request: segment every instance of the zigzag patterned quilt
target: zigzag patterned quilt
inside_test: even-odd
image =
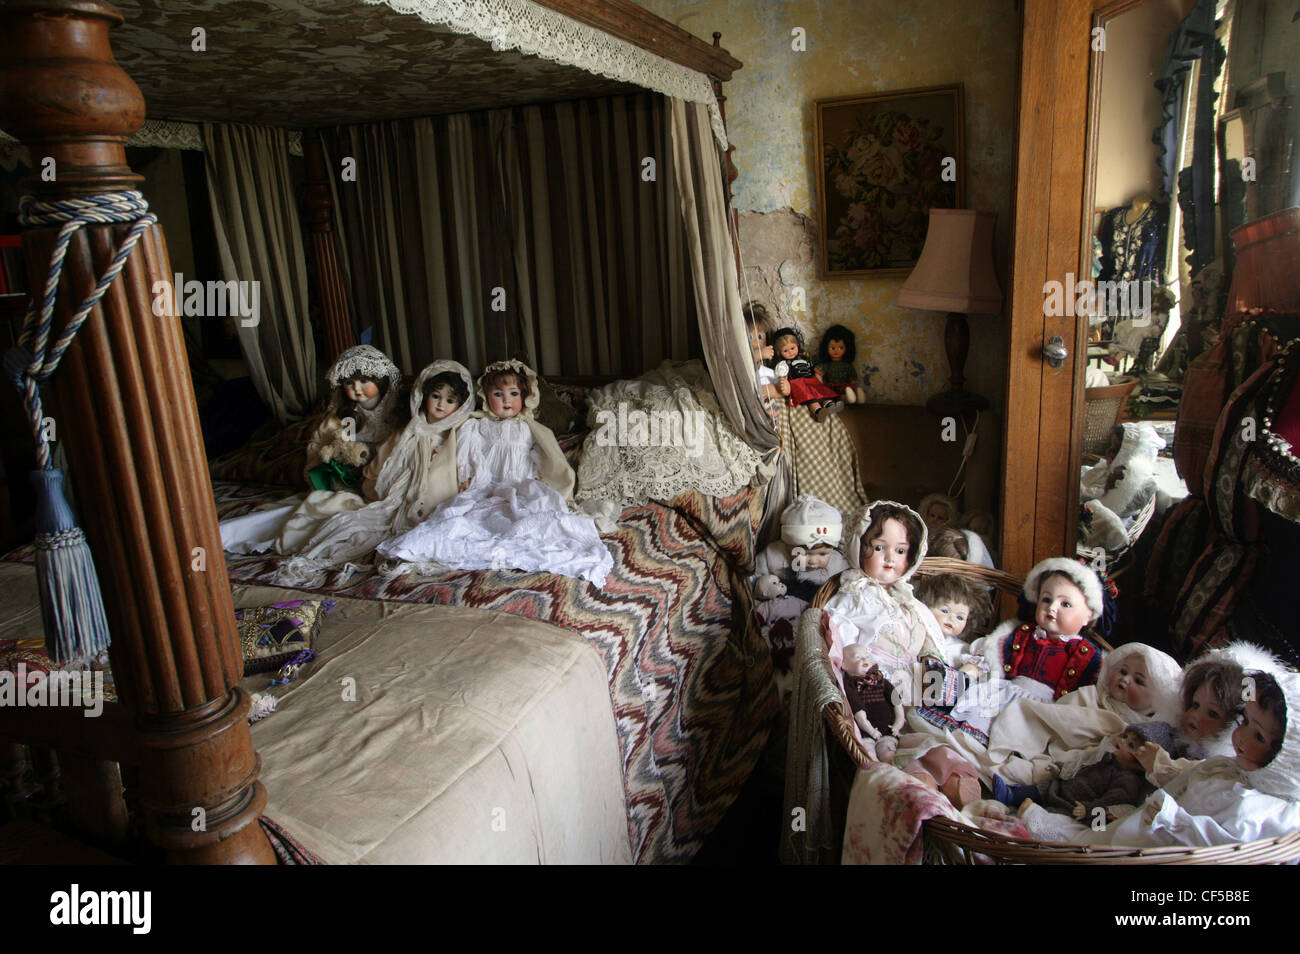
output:
[[[752,566],[754,533],[761,514],[760,494],[746,489],[726,499],[688,493],[666,503],[654,502],[624,511],[616,532],[602,535],[614,557],[614,569],[601,590],[580,580],[543,573],[528,574],[510,570],[461,572],[434,577],[329,576],[318,591],[352,598],[479,607],[539,620],[582,634],[600,652],[605,664],[622,757],[629,837],[638,863],[688,862],[731,805],[758,760],[777,709],[770,656],[751,620],[749,596],[741,581]],[[236,517],[280,498],[284,492],[216,481],[214,488],[220,518]],[[231,581],[266,584],[275,568],[278,557],[225,555]]]

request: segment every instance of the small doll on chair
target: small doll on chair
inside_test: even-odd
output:
[[[362,480],[362,468],[370,462],[377,448],[401,427],[399,393],[402,374],[388,357],[372,346],[360,345],[343,352],[326,375],[334,394],[331,408],[308,442],[305,475],[314,490],[359,490]]]
[[[820,422],[825,416],[842,411],[843,402],[837,394],[817,377],[813,364],[804,351],[800,335],[793,327],[781,328],[774,333],[772,343],[779,361],[775,366],[778,388],[787,398],[791,407],[807,406],[815,419]]]

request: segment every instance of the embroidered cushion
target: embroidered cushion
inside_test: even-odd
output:
[[[334,605],[332,601],[294,600],[239,610],[235,613],[244,661],[245,674],[276,670],[299,653],[312,648],[324,616]]]

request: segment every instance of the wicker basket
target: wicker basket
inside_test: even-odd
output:
[[[1138,383],[1138,378],[1122,378],[1112,385],[1085,389],[1086,417],[1082,452],[1086,454],[1103,454],[1109,444],[1111,430],[1118,421],[1130,394]]]
[[[925,857],[951,864],[974,864],[977,857],[1003,864],[1096,864],[1115,865],[1261,864],[1291,862],[1300,858],[1300,830],[1282,837],[1240,844],[1206,847],[1130,848],[1054,843],[1012,838],[957,823],[947,818],[931,818],[924,823]],[[952,573],[976,583],[995,586],[1000,592],[1019,594],[1023,583],[1012,574],[950,558],[927,557],[917,569],[917,575]],[[841,706],[832,702],[822,710],[825,727],[858,769],[875,764],[857,737],[853,723]],[[839,577],[835,576],[819,589],[810,606],[821,610],[839,588]]]

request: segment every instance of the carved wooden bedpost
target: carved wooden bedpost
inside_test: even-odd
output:
[[[177,319],[153,315],[154,283],[172,276],[161,228],[146,230],[122,273],[77,336],[46,390],[67,455],[83,527],[95,558],[113,639],[111,656],[120,698],[135,717],[141,773],[140,798],[149,835],[175,863],[274,863],[274,855],[256,820],[266,800],[247,724],[248,697],[233,687],[242,674],[241,657],[190,375]],[[141,91],[113,60],[108,31],[124,17],[103,0],[8,0],[0,9],[0,125],[27,145],[37,172],[26,188],[46,200],[133,189],[140,180],[126,165],[124,141],[145,119]],[[53,327],[58,331],[104,270],[126,227],[103,225],[80,229],[69,246]],[[56,228],[42,226],[23,233],[32,287],[43,287]],[[53,168],[52,182],[40,174]]]
[[[304,200],[304,217],[312,246],[315,284],[324,326],[327,364],[332,364],[342,352],[356,343],[347,295],[338,260],[333,227],[333,205],[322,143],[316,131],[306,131],[303,137],[303,149],[306,166],[306,194]]]

